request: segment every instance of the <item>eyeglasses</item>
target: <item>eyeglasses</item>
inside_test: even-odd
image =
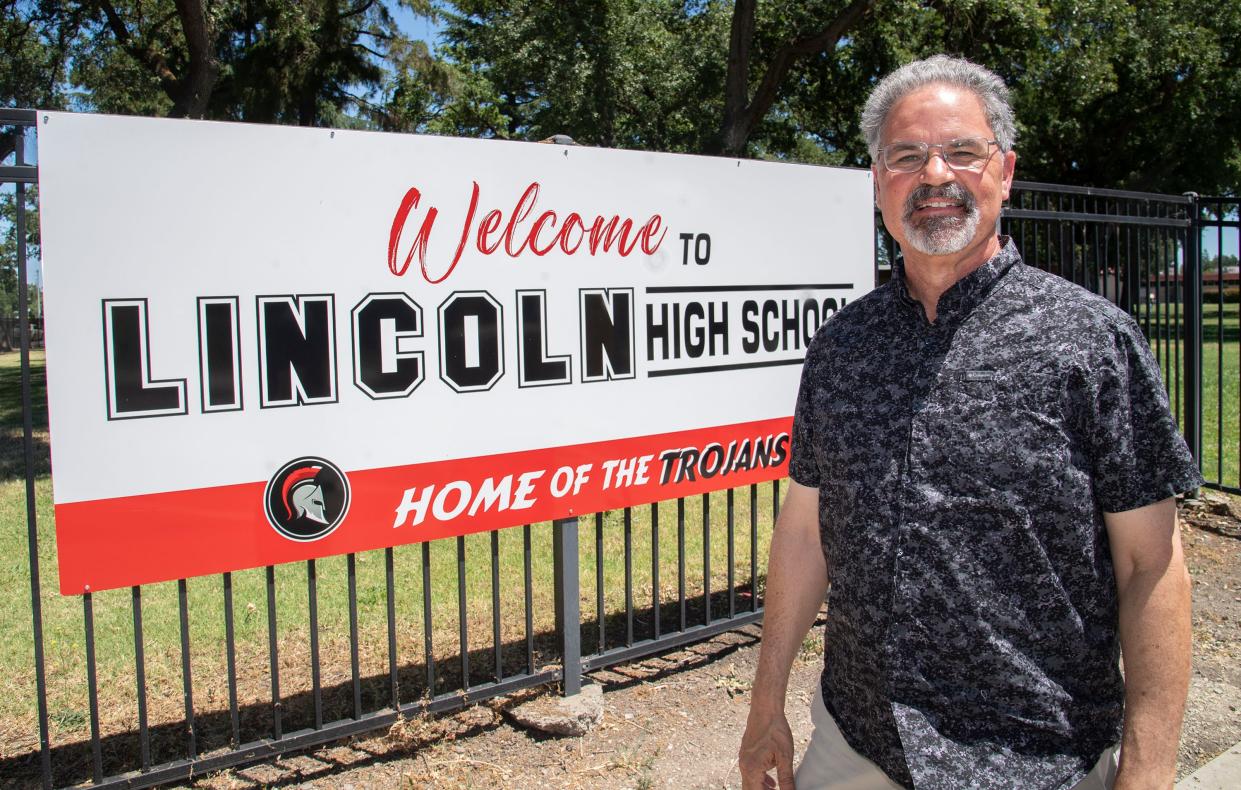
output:
[[[938,149],[941,157],[950,169],[977,172],[983,169],[989,157],[989,145],[998,145],[998,141],[977,137],[950,140],[943,143],[909,142],[896,142],[880,150],[880,157],[887,170],[898,173],[914,173],[920,171],[928,161],[931,149]]]

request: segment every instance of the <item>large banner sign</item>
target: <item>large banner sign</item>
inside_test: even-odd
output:
[[[793,403],[805,348],[819,325],[871,285],[873,252],[872,184],[866,171],[550,145],[48,112],[38,122],[51,449],[61,592],[70,594],[398,545],[621,507],[773,479],[786,473]]]

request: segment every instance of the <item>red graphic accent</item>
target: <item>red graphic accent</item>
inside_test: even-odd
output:
[[[314,479],[323,468],[316,465],[297,470],[290,474],[283,483],[281,487],[281,500],[285,507],[290,519],[294,517],[293,510],[289,498],[289,494],[292,488],[297,484],[301,482]]]
[[[428,268],[427,255],[431,232],[438,213],[436,206],[429,207],[404,258],[400,258],[400,240],[411,213],[418,205],[422,194],[412,186],[400,202],[390,228],[387,259],[390,273],[403,277],[416,255],[423,278],[429,283],[436,284],[445,281],[456,268],[473,232],[474,247],[483,255],[492,255],[502,248],[507,257],[518,258],[528,250],[541,258],[557,246],[567,255],[575,255],[585,240],[587,250],[591,256],[615,250],[620,257],[627,257],[638,247],[645,255],[654,255],[667,235],[661,215],[653,214],[641,225],[629,217],[596,215],[588,226],[578,212],[569,212],[557,230],[558,213],[551,210],[542,211],[532,223],[525,223],[535,211],[541,188],[538,181],[531,182],[521,194],[506,221],[501,209],[491,209],[483,214],[476,231],[473,231],[480,195],[480,186],[475,180],[455,253],[445,270],[436,277]]]
[[[288,540],[270,527],[263,512],[266,481],[188,490],[55,505],[60,591],[67,595],[210,574],[406,544],[598,512],[772,480],[786,476],[791,417],[703,429],[438,462],[346,472],[352,491],[349,513],[339,527],[321,540],[307,543]],[[638,472],[646,458],[645,474]]]
[[[420,199],[420,192],[415,188],[410,188],[400,203],[391,227],[388,248],[388,266],[393,275],[402,276],[408,268],[414,255],[418,255],[420,261],[424,261],[426,249],[433,224],[438,212],[436,208],[430,208],[408,253],[402,263],[398,264],[397,260],[399,243],[406,220],[411,210],[417,206]]]

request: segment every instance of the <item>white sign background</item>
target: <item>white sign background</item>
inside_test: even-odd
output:
[[[548,353],[577,355],[576,289],[586,287],[842,282],[854,284],[849,300],[868,289],[874,256],[869,172],[744,161],[533,144],[264,126],[45,113],[39,125],[40,181],[46,297],[49,400],[57,503],[263,480],[287,458],[312,449],[353,470],[728,424],[790,414],[799,373],[796,366],[582,384],[522,390],[517,387],[513,292],[520,288],[548,288]],[[442,284],[423,281],[416,260],[404,277],[393,277],[386,266],[386,246],[395,208],[410,185],[439,210],[428,251],[428,266],[443,271],[458,243],[473,180],[480,184],[480,209],[494,207],[509,212],[531,180],[542,184],[539,209],[645,218],[659,212],[669,233],[654,257],[609,255],[483,256],[468,245],[456,269]],[[254,295],[335,293],[339,403],[259,409]],[[368,291],[408,292],[424,309],[427,380],[407,399],[374,401],[352,385],[349,311]],[[106,420],[101,298],[149,298],[151,372],[155,379],[188,378],[190,415],[134,420]],[[489,392],[457,394],[435,377],[439,357],[431,327],[439,301],[456,290],[487,290],[504,306],[506,374]],[[199,414],[196,297],[241,295],[243,411]],[[683,265],[680,232],[710,234],[712,255],[707,266]],[[636,351],[642,364],[647,342],[639,292]]]
[[[741,299],[855,299],[870,289],[873,262],[872,184],[869,171],[529,143],[45,112],[39,116],[40,192],[46,296],[48,385],[56,505],[264,481],[287,460],[307,453],[328,458],[345,470],[374,469],[788,417],[792,411],[801,365],[793,364],[657,377],[648,374],[679,362],[647,359],[646,288],[830,283],[849,287],[832,291],[664,296],[660,299],[731,299],[728,353],[678,364],[714,365],[801,359],[804,347],[748,355],[742,348]],[[256,295],[334,294],[338,402],[282,408],[259,408]],[[654,255],[552,251],[544,256],[479,253],[473,234],[486,211],[500,209],[506,222],[526,187],[539,182],[538,204],[518,229],[519,239],[542,211],[633,218],[635,228],[657,213],[667,234]],[[421,306],[425,333],[405,346],[424,351],[425,381],[407,398],[374,401],[354,385],[351,311],[369,292],[404,292]],[[188,415],[108,420],[101,304],[106,299],[147,299],[150,376],[187,380]],[[503,308],[504,376],[487,392],[457,393],[441,380],[435,321],[438,306],[454,291],[487,291]],[[636,375],[631,379],[582,383],[577,293],[583,288],[633,288]],[[243,409],[214,413],[201,411],[196,298],[238,296]],[[516,290],[546,290],[548,354],[571,356],[572,385],[518,388]],[[453,273],[436,285],[422,277],[417,256],[403,277],[388,270],[387,247],[397,205],[412,186],[422,195],[405,226],[399,254],[403,258],[430,206],[438,210],[427,250],[427,268],[436,276],[447,269],[459,243],[474,181],[480,196],[468,242]],[[710,235],[709,263],[695,263],[680,234]]]

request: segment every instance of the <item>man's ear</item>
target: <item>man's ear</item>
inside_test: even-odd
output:
[[[1015,171],[1016,155],[1015,151],[1011,150],[1004,153],[1002,181],[1002,200],[1008,200]]]

